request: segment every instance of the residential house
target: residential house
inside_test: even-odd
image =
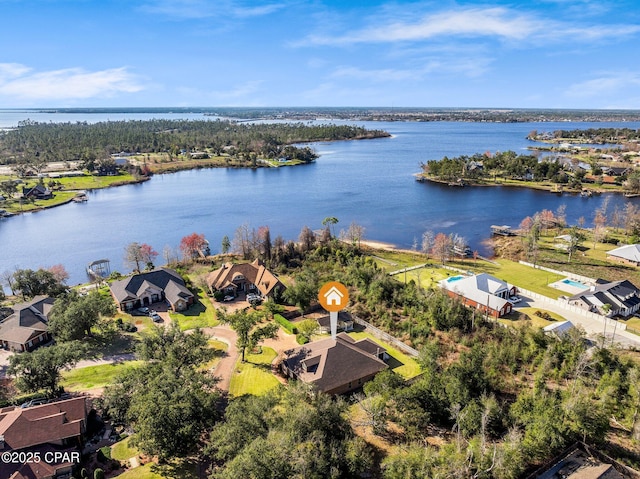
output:
[[[181,311],[187,309],[194,301],[194,296],[185,285],[184,281],[176,271],[168,268],[161,267],[148,272],[135,274],[125,279],[112,282],[110,286],[110,291],[118,306],[123,311],[130,311],[137,308],[151,305],[165,300],[173,311]]]
[[[42,184],[39,183],[32,187],[23,187],[22,192],[24,198],[29,198],[33,199],[42,200],[53,198],[53,194],[50,189],[46,187]]]
[[[286,376],[313,385],[316,389],[325,393],[335,395],[355,391],[381,371],[387,368],[386,360],[390,357],[382,346],[367,338],[356,341],[345,333],[339,333],[335,339],[331,338],[313,342],[287,351],[281,365],[281,369]]]
[[[465,305],[479,310],[497,319],[502,316],[511,312],[513,308],[513,304],[508,299],[517,294],[517,288],[499,279],[485,273],[476,275],[467,277],[461,276],[454,276],[446,279],[439,282],[439,284],[447,293],[451,297],[460,299]]]
[[[222,291],[226,295],[230,295],[237,296],[238,292],[250,293],[248,292],[259,293],[266,298],[273,298],[273,296],[284,291],[285,287],[280,281],[272,272],[268,270],[260,260],[257,259],[251,263],[234,264],[230,262],[223,265],[218,269],[208,274],[206,278],[206,282],[211,292]]]
[[[48,330],[48,315],[54,303],[54,299],[46,296],[38,296],[29,302],[24,303],[12,306],[13,313],[9,314],[5,319],[0,322],[0,347],[17,352],[29,351],[41,344],[51,340],[51,336]]]
[[[535,471],[528,475],[523,479],[640,479],[640,472],[632,469],[612,459],[602,452],[579,441],[563,451],[557,456]]]
[[[0,453],[25,452],[40,455],[41,461],[0,461],[0,477],[12,479],[43,479],[70,478],[73,469],[79,462],[84,436],[86,432],[87,414],[85,398],[79,397],[26,408],[12,406],[0,409]],[[49,457],[55,453],[68,453],[57,461],[45,460],[45,454]],[[18,460],[24,456],[18,455]]]
[[[626,318],[634,314],[640,307],[640,290],[628,280],[622,280],[611,282],[601,279],[597,279],[595,285],[586,290],[568,298],[568,303],[589,311],[606,316],[612,317],[616,316]]]
[[[337,329],[343,331],[349,331],[353,330],[354,326],[354,322],[349,312],[344,311],[340,311],[338,314]],[[319,328],[319,332],[324,333],[331,333],[330,320],[330,315],[326,315],[321,317],[317,318]]]
[[[625,245],[614,249],[607,252],[607,259],[608,259],[622,263],[636,266],[640,266],[640,244],[634,244],[630,245]]]
[[[554,322],[549,325],[544,327],[543,330],[545,333],[556,336],[556,337],[560,338],[567,334],[571,330],[575,327],[572,322],[567,320],[568,321]]]

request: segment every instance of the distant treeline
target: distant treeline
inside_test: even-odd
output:
[[[563,130],[556,130],[551,133],[538,132],[534,130],[527,137],[532,140],[557,139],[568,139],[584,143],[591,143],[600,144],[636,140],[640,140],[640,129],[622,128],[591,128],[587,129]]]
[[[317,125],[306,125],[302,123],[241,123],[219,120],[202,120],[196,121],[155,119],[144,121],[119,121],[90,124],[85,122],[69,123],[40,123],[29,121],[21,122],[18,128],[0,134],[0,164],[80,160],[104,157],[114,153],[151,153],[166,152],[172,155],[177,155],[184,151],[207,150],[216,156],[231,148],[236,153],[254,154],[267,158],[277,158],[285,152],[292,153],[293,143],[386,137],[389,133],[379,130],[369,130],[359,126],[329,124]],[[302,156],[307,159],[314,159],[307,154]]]
[[[262,108],[240,107],[171,107],[145,108],[63,108],[33,111],[49,113],[76,113],[81,114],[104,113],[151,113],[160,115],[168,113],[201,114],[218,117],[243,119],[314,120],[322,118],[370,121],[467,121],[490,122],[536,122],[581,121],[597,122],[606,121],[640,121],[640,110],[576,110],[544,109],[473,108],[367,107],[272,107]]]

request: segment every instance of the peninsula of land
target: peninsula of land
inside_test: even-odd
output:
[[[303,165],[315,161],[318,156],[312,148],[301,144],[321,141],[354,140],[390,137],[388,132],[349,125],[286,123],[244,123],[227,120],[201,120],[197,121],[156,119],[144,121],[54,123],[20,122],[19,127],[0,133],[0,216],[41,209],[86,199],[84,191],[145,181],[153,174],[200,168],[224,167],[239,168],[277,167]]]

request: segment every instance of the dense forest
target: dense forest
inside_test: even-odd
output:
[[[330,124],[314,125],[299,123],[242,123],[222,120],[196,121],[155,119],[146,121],[119,121],[90,124],[85,122],[71,123],[40,123],[28,121],[21,122],[18,128],[0,134],[0,164],[35,163],[103,158],[115,153],[151,153],[164,152],[176,156],[184,151],[206,150],[217,156],[231,148],[237,153],[253,153],[265,158],[276,158],[284,154],[286,148],[296,150],[291,144],[304,142],[370,138],[389,136],[386,132],[379,130],[368,130],[362,127]]]

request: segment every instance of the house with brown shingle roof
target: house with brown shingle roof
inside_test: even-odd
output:
[[[51,340],[51,336],[48,330],[48,315],[54,303],[54,299],[46,296],[37,296],[32,301],[12,306],[13,313],[0,322],[0,347],[19,352],[32,350],[40,344],[47,342]]]
[[[223,265],[218,269],[208,274],[206,278],[206,282],[211,292],[219,291],[236,296],[240,292],[259,292],[264,298],[271,298],[278,292],[284,291],[285,287],[275,275],[265,267],[264,263],[257,259],[251,263],[236,264],[229,262]]]
[[[167,301],[173,311],[181,311],[186,309],[194,302],[194,295],[189,291],[180,275],[175,270],[161,267],[148,272],[135,274],[125,279],[115,281],[110,284],[110,291],[119,308],[123,311],[128,311],[162,301]]]
[[[85,398],[80,397],[27,408],[9,407],[0,409],[0,453],[22,451],[39,454],[42,460],[38,462],[0,462],[0,478],[20,479],[24,478],[37,479],[68,477],[76,462],[60,460],[59,462],[45,460],[45,454],[57,452],[75,452],[79,454],[86,430],[87,414]]]
[[[388,366],[385,361],[390,357],[382,346],[367,338],[356,341],[345,333],[339,333],[336,337],[313,342],[287,351],[281,365],[281,369],[285,375],[312,385],[318,390],[328,394],[342,394],[356,390]]]

